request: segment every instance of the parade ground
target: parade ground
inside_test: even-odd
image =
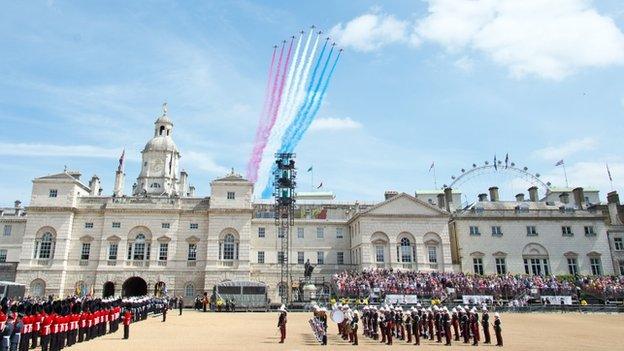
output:
[[[392,347],[384,346],[362,336],[360,326],[360,345],[356,347],[338,338],[335,324],[330,324],[328,346],[323,347],[315,340],[308,323],[311,313],[288,313],[287,339],[284,344],[278,344],[277,313],[205,313],[185,310],[182,316],[178,316],[175,309],[167,314],[167,321],[163,323],[160,316],[150,316],[147,320],[131,325],[129,340],[122,340],[123,330],[105,336],[93,341],[72,346],[71,350],[83,351],[138,350],[238,350],[256,351],[265,350],[352,349],[356,348],[360,350],[413,349],[417,347],[397,340]],[[501,315],[505,350],[614,350],[621,347],[621,336],[624,331],[624,314],[536,313],[514,314],[506,313]],[[478,349],[466,344],[454,343],[450,348],[425,340],[419,348],[425,350]],[[479,349],[498,349],[490,345],[480,345]]]

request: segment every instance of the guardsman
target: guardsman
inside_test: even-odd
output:
[[[502,330],[501,326],[501,322],[500,318],[499,313],[495,313],[494,318],[494,328],[496,339],[496,346],[503,346]]]
[[[177,306],[179,310],[179,315],[181,316],[183,311],[184,303],[184,301],[181,295],[178,298],[178,306]]]
[[[129,328],[132,321],[132,313],[130,310],[131,306],[129,303],[126,307],[126,308],[125,312],[123,316],[124,334],[124,339],[128,339],[129,337]]]
[[[166,321],[166,317],[168,308],[168,304],[163,301],[162,304],[162,322],[164,322]]]
[[[477,311],[475,307],[474,306],[470,312],[469,322],[470,320],[470,329],[472,333],[473,339],[473,346],[478,346],[479,339],[478,320],[478,315]]]
[[[1,351],[10,351],[11,337],[13,333],[15,320],[13,314],[10,312],[8,312],[8,316],[6,322],[2,331],[2,338]]]
[[[39,334],[41,341],[41,347],[42,351],[48,351],[50,344],[51,326],[53,321],[53,317],[51,316],[52,312],[52,308],[48,305],[44,311],[45,311],[41,324],[41,328]]]
[[[286,336],[287,313],[287,311],[285,305],[282,305],[279,310],[280,314],[278,320],[277,327],[279,328],[280,334],[280,342],[278,343],[284,343]]]
[[[353,317],[351,323],[351,332],[352,336],[351,338],[353,341],[353,345],[358,345],[358,334],[357,336],[359,318],[359,314],[358,310],[353,312]]]
[[[37,347],[38,347],[38,339],[40,334],[41,326],[42,323],[44,318],[44,314],[41,305],[35,305],[35,312],[34,317],[33,330],[31,334],[31,340],[32,340],[30,348],[33,349]]]
[[[23,330],[24,327],[23,320],[24,315],[20,312],[18,315],[17,319],[15,321],[13,330],[11,335],[10,342],[10,351],[18,351],[20,343],[21,338],[21,334]]]
[[[487,309],[484,305],[482,315],[481,324],[483,329],[484,337],[484,344],[489,344],[491,343],[491,339],[489,327],[489,314]]]
[[[450,313],[446,307],[444,307],[443,315],[442,316],[442,320],[444,331],[445,338],[446,342],[445,345],[450,347],[451,343],[451,324],[452,324],[451,320],[452,318]]]
[[[412,314],[412,332],[414,337],[415,345],[420,345],[420,317],[421,319],[420,313],[417,309],[413,309]]]

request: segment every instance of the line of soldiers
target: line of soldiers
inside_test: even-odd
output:
[[[360,313],[356,310],[352,310],[347,304],[343,305],[339,304],[333,307],[333,311],[340,310],[342,313],[344,318],[343,318],[342,322],[338,323],[338,333],[342,338],[344,340],[348,341],[354,345],[358,345],[358,324],[360,320]]]
[[[62,300],[46,301],[25,300],[13,303],[9,300],[4,299],[0,303],[0,332],[2,336],[0,351],[25,351],[36,348],[40,345],[42,351],[59,351],[76,343],[85,342],[107,334],[116,332],[121,321],[124,325],[124,337],[128,339],[130,323],[147,318],[147,313],[162,309],[163,303],[158,304],[159,299],[145,298],[131,298],[126,300],[116,299],[82,299],[75,297],[71,297]]]
[[[441,307],[436,306],[424,308],[419,303],[416,307],[412,307],[405,312],[401,306],[394,307],[386,305],[379,308],[372,306],[364,306],[362,316],[363,332],[365,336],[389,345],[393,345],[393,338],[420,346],[421,338],[441,343],[444,341],[444,345],[451,345],[452,339],[468,344],[472,338],[472,345],[477,346],[480,340],[480,325],[483,332],[485,345],[491,343],[489,316],[487,308],[483,306],[481,320],[475,306],[471,309],[467,306],[459,306],[449,311],[447,307]],[[500,316],[496,312],[493,325],[496,338],[496,346],[503,346],[502,330]]]

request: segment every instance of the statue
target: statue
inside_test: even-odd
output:
[[[309,259],[308,259],[304,265],[304,277],[306,278],[310,278],[315,267],[310,264]]]

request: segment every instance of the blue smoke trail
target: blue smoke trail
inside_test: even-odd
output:
[[[300,139],[301,139],[302,135],[301,129],[303,128],[307,129],[306,125],[307,121],[311,120],[309,115],[311,107],[316,103],[320,88],[332,55],[334,47],[332,46],[328,55],[326,59],[318,81],[310,97],[310,100],[302,114],[300,121],[295,125],[293,125],[293,131],[287,140],[285,137],[282,140],[282,152],[292,152]]]
[[[303,111],[306,110],[306,106],[312,102],[312,87],[315,81],[317,72],[320,65],[329,40],[327,38],[314,66],[310,80],[306,91],[306,95],[304,98],[304,102],[299,109],[296,116],[290,124],[282,137],[282,144],[279,149],[279,152],[284,152],[284,141],[291,139],[295,132],[297,126],[304,118]],[[261,195],[265,199],[271,197],[273,192],[272,181],[273,183],[272,177],[270,177]],[[273,165],[271,169],[271,174],[274,174],[275,165]]]

